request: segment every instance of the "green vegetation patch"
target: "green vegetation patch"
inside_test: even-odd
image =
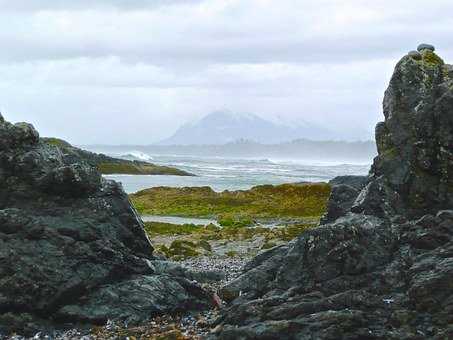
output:
[[[166,247],[165,245],[159,247],[158,250],[162,253],[167,257],[177,259],[183,259],[191,257],[199,256],[201,254],[197,250],[197,244],[191,241],[185,240],[176,240],[171,243],[170,247]]]
[[[422,61],[425,65],[432,66],[438,66],[443,65],[445,64],[442,58],[440,58],[437,54],[432,51],[426,49],[421,52],[422,58],[421,63]]]
[[[61,139],[52,137],[45,137],[41,138],[44,142],[50,145],[60,147],[71,147],[71,145],[67,142]]]
[[[252,227],[255,223],[251,217],[245,216],[228,214],[225,214],[218,216],[218,223],[223,227],[238,228]]]
[[[308,184],[285,184],[276,186],[268,185],[256,186],[249,190],[215,192],[209,187],[192,187],[180,188],[156,187],[140,191],[130,196],[132,203],[141,214],[181,216],[192,217],[216,217],[225,225],[234,224],[235,216],[240,216],[242,221],[255,218],[285,218],[318,217],[325,212],[327,202],[331,189],[327,183],[312,183]]]
[[[184,176],[191,175],[186,172],[178,169],[164,166],[158,166],[153,164],[141,162],[129,161],[116,161],[114,162],[102,162],[97,164],[97,169],[103,174],[120,174],[143,175],[175,175]]]
[[[206,226],[206,227],[198,225],[190,224],[179,225],[167,223],[157,222],[145,222],[145,230],[150,237],[161,236],[168,236],[187,235],[196,234],[214,231],[215,232],[221,229],[213,225]]]
[[[262,250],[271,248],[283,242],[287,242],[297,237],[307,230],[316,226],[315,223],[300,224],[281,227],[270,228],[266,227],[241,227],[235,226],[223,227],[219,227],[212,225],[204,226],[188,224],[184,225],[179,225],[157,222],[145,222],[145,229],[146,232],[156,246],[156,250],[166,256],[175,260],[179,260],[187,258],[200,256],[204,254],[209,253],[213,250],[211,243],[219,241],[226,242],[254,240],[257,237],[263,237],[264,243]],[[160,244],[156,243],[157,237],[175,237],[176,235],[177,239],[172,241],[170,245]],[[230,256],[236,256],[238,252],[234,251],[235,255]]]

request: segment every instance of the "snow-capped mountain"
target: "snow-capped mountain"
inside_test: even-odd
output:
[[[160,142],[159,144],[168,145],[220,144],[224,144],[243,139],[257,142],[265,144],[274,144],[299,139],[323,140],[330,139],[333,137],[331,132],[321,127],[306,123],[298,126],[289,126],[272,122],[253,114],[241,114],[224,111],[218,111],[210,114],[197,121],[181,126],[171,137]]]

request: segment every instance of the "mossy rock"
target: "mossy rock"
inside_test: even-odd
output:
[[[155,247],[155,252],[159,254],[162,254],[167,257],[170,257],[169,250],[169,248],[165,245],[160,245]]]
[[[154,165],[154,164],[135,161],[129,161],[125,160],[123,161],[101,162],[96,165],[99,171],[103,174],[120,174],[143,175],[170,175],[187,176],[191,176],[187,172],[174,168],[163,166]]]
[[[271,241],[269,241],[265,242],[262,246],[261,249],[264,250],[270,249],[276,247],[277,245],[276,243]]]
[[[239,256],[238,255],[238,252],[236,251],[231,250],[231,251],[226,252],[225,255],[228,257],[232,257],[230,258],[235,257]]]
[[[424,65],[433,66],[443,66],[445,63],[442,58],[440,58],[437,54],[430,50],[426,49],[425,49],[420,52],[422,56],[422,60],[421,61]]]
[[[200,240],[197,244],[198,247],[204,249],[205,251],[212,252],[212,248],[209,242],[205,240]]]
[[[41,141],[49,145],[60,148],[65,154],[74,155],[82,159],[90,165],[97,168],[99,172],[106,175],[113,174],[147,175],[168,175],[189,176],[193,176],[193,175],[182,170],[165,166],[158,165],[142,161],[121,159],[108,156],[103,154],[99,154],[80,149],[61,139],[57,138],[41,138]]]
[[[60,147],[71,147],[71,144],[61,139],[52,137],[44,137],[40,139],[42,140],[42,141],[50,145]]]
[[[191,241],[181,240],[176,240],[171,243],[170,247],[166,247],[165,245],[158,247],[158,251],[162,253],[166,256],[175,260],[180,260],[185,259],[191,257],[195,257],[200,255],[200,252],[197,251],[197,245]]]

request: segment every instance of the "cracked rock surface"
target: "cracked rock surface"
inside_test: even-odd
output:
[[[155,315],[205,307],[210,305],[210,296],[195,283],[185,270],[166,272],[165,266],[153,257],[153,248],[144,232],[142,223],[119,184],[103,179],[97,170],[72,154],[67,154],[57,146],[50,145],[40,140],[38,132],[30,125],[25,123],[11,124],[0,115],[0,333],[7,334],[14,332],[22,334],[31,334],[46,327],[82,323],[104,323],[109,319],[123,320],[129,323],[140,322]]]
[[[404,57],[397,65],[384,99],[384,122],[378,124],[376,131],[378,154],[363,188],[341,180],[334,184],[329,210],[322,225],[305,233],[285,246],[274,248],[256,257],[248,264],[240,277],[222,288],[222,296],[231,303],[217,321],[217,326],[210,338],[215,339],[453,339],[453,76],[452,67],[444,63],[431,48],[419,48],[419,56],[412,53]]]

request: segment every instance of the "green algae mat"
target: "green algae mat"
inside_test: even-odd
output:
[[[209,187],[188,187],[182,188],[156,187],[140,191],[129,196],[132,202],[141,215],[162,215],[192,217],[212,217],[221,219],[227,216],[238,216],[254,218],[296,218],[319,217],[325,212],[328,199],[331,189],[330,185],[326,183],[306,183],[300,184],[267,185],[257,186],[249,190],[215,192]]]

